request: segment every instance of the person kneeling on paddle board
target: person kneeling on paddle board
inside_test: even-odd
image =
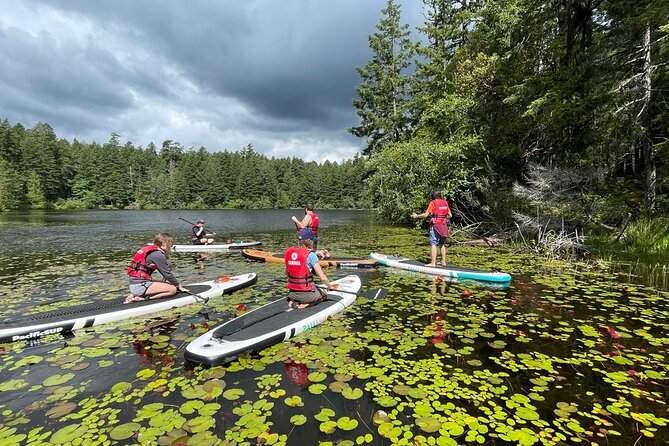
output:
[[[204,227],[205,221],[199,218],[192,227],[192,231],[191,238],[192,244],[197,245],[207,245],[213,243],[214,239],[207,237],[213,234],[207,234]]]
[[[330,287],[330,282],[320,266],[318,256],[312,251],[313,247],[313,240],[315,236],[311,229],[302,229],[299,234],[299,239],[298,246],[289,248],[285,254],[286,273],[288,278],[287,285],[289,290],[288,297],[290,307],[297,305],[297,308],[305,308],[325,300],[327,295],[327,291]],[[326,288],[325,289],[314,286],[313,277],[314,271]]]
[[[425,266],[436,267],[437,247],[439,247],[441,252],[441,265],[446,266],[446,256],[445,241],[449,234],[447,221],[452,216],[450,208],[447,201],[443,199],[440,191],[433,191],[432,200],[429,204],[427,210],[421,214],[412,213],[411,217],[415,219],[420,218],[431,217],[429,234],[431,249],[431,263]]]
[[[166,233],[160,233],[154,237],[153,243],[142,247],[134,256],[128,269],[130,294],[125,299],[124,303],[128,303],[173,296],[178,292],[187,292],[188,290],[182,287],[172,273],[164,252],[169,252],[174,242],[173,236]],[[157,269],[166,281],[154,281],[151,276]]]

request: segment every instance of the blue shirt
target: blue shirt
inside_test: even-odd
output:
[[[319,262],[319,258],[318,257],[314,252],[310,252],[307,258],[307,266],[310,271],[313,271],[313,266]]]

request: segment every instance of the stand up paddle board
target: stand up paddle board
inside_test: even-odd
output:
[[[172,246],[172,251],[177,252],[203,252],[224,251],[234,249],[241,249],[249,247],[261,245],[263,243],[259,241],[233,241],[233,243],[224,244],[222,243],[214,243],[206,245],[190,244],[180,244]]]
[[[254,352],[286,340],[320,324],[335,314],[343,310],[354,302],[361,287],[361,282],[358,276],[350,275],[330,283],[337,289],[329,291],[326,300],[313,306],[301,309],[289,307],[286,297],[279,298],[265,305],[226,322],[195,339],[186,347],[185,358],[194,363],[208,365],[219,365],[235,360],[240,354]]]
[[[11,316],[0,323],[0,342],[9,342],[22,340],[32,340],[49,334],[66,333],[78,329],[130,318],[199,302],[206,302],[209,298],[221,296],[251,285],[257,281],[257,275],[253,273],[222,277],[209,281],[185,285],[189,292],[181,292],[171,297],[135,302],[124,304],[122,296],[114,300],[101,301],[69,307],[53,311],[28,315],[22,314],[15,317]]]
[[[378,262],[370,259],[361,259],[342,257],[328,257],[330,258],[319,260],[320,267],[350,268],[369,268],[378,266]],[[283,264],[285,263],[284,252],[270,252],[254,249],[243,249],[241,252],[244,257],[257,261]]]
[[[501,272],[495,272],[465,268],[449,265],[432,267],[416,260],[400,256],[393,256],[377,253],[371,253],[370,258],[376,260],[382,265],[406,270],[458,279],[471,279],[480,281],[495,282],[508,282],[512,279],[509,274]]]

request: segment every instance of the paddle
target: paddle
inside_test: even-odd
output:
[[[335,291],[348,294],[354,294],[360,296],[358,297],[363,297],[375,300],[383,298],[387,296],[388,290],[385,288],[377,288],[379,289],[374,289],[359,293],[342,290],[334,289],[330,291]],[[325,289],[325,287],[321,285],[315,285],[319,288]]]
[[[209,299],[209,297],[204,297],[198,294],[192,292],[188,290],[186,290],[185,293],[186,293],[194,297],[195,297],[197,302],[208,303]]]
[[[227,330],[217,329],[212,337],[221,338],[231,335],[249,327],[293,309],[289,307],[288,309],[283,308],[279,311],[274,312],[254,319],[249,317],[245,318],[241,323],[235,325],[235,321],[238,321],[242,319],[237,318],[227,322],[229,326]],[[384,288],[379,288],[360,293],[334,289],[331,291],[335,291],[348,294],[353,294],[372,299],[379,299],[385,297],[388,291]]]
[[[179,217],[179,219],[183,221],[192,225],[193,226],[195,226],[195,223],[189,221],[183,218]],[[218,235],[217,233],[213,232],[209,233],[212,235]]]

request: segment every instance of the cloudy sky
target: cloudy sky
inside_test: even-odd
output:
[[[236,151],[251,142],[257,152],[276,157],[299,157],[320,162],[352,158],[363,146],[363,141],[348,134],[345,129],[359,122],[351,101],[361,80],[355,69],[371,59],[367,37],[374,32],[386,0],[200,0],[178,1],[138,0],[93,1],[87,0],[0,0],[0,118],[31,127],[38,122],[48,122],[60,137],[105,143],[113,132],[140,147],[170,139],[189,147]],[[422,22],[422,1],[404,0],[401,20],[414,28]]]

